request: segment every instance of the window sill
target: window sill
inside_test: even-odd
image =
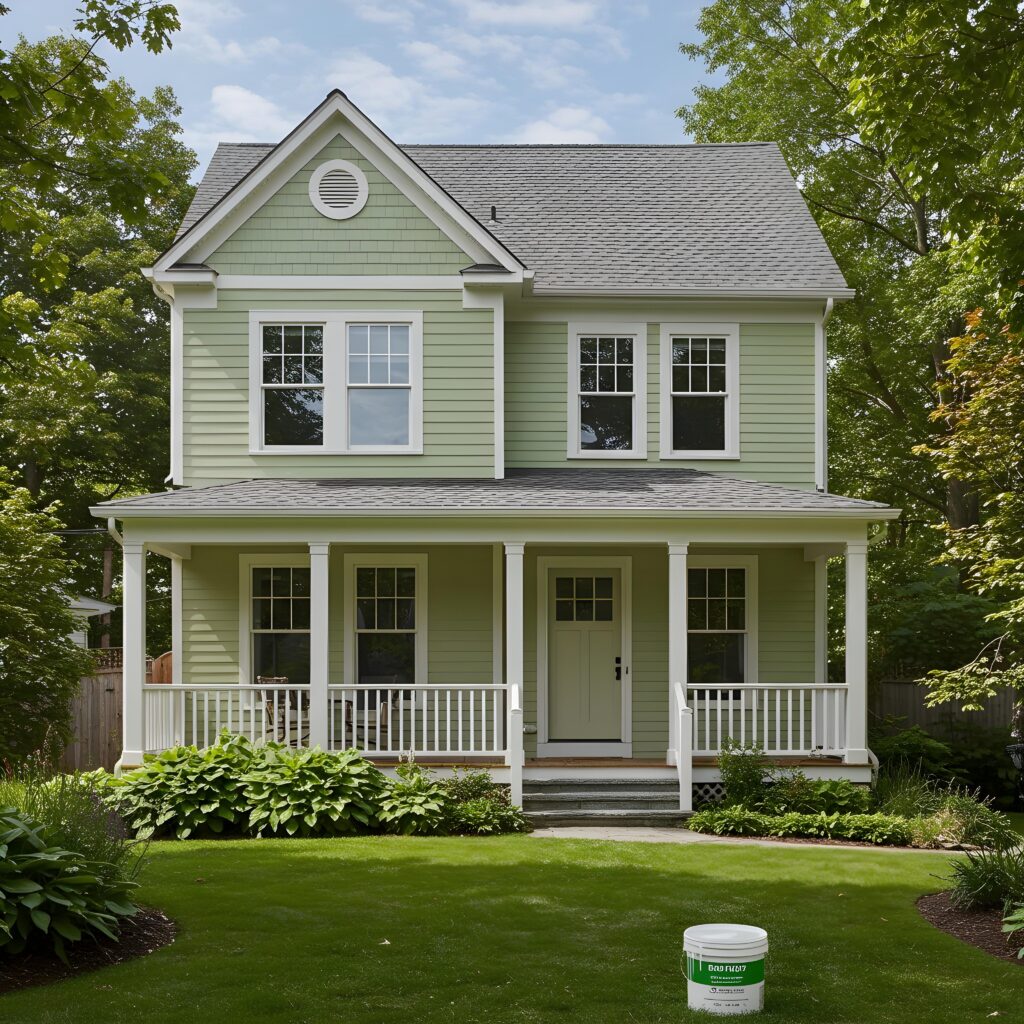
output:
[[[700,451],[683,452],[677,451],[661,453],[660,459],[664,461],[673,460],[679,460],[694,461],[698,460],[713,461],[738,461],[741,457],[738,452],[724,451]]]
[[[584,460],[593,459],[600,459],[638,460],[642,461],[646,460],[647,456],[646,452],[630,451],[571,451],[567,452],[567,458]]]
[[[386,447],[372,448],[368,447],[343,450],[319,447],[299,446],[291,447],[282,446],[259,449],[249,448],[249,456],[301,455],[339,456],[418,455],[424,454],[422,447],[408,447],[404,448]]]

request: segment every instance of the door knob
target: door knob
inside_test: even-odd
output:
[[[621,681],[622,677],[622,667],[621,663],[622,661],[621,657],[615,657],[615,677],[616,681]]]

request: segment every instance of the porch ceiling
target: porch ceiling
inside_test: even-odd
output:
[[[95,515],[108,517],[231,516],[460,515],[555,515],[569,513],[637,515],[653,513],[672,516],[742,515],[765,516],[835,516],[863,519],[888,519],[898,512],[879,503],[686,469],[656,470],[600,470],[589,469],[511,470],[505,479],[285,479],[249,480],[198,488],[186,488],[103,503],[91,509]]]

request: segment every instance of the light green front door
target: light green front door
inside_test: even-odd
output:
[[[548,737],[550,742],[596,741],[617,742],[621,741],[622,659],[621,577],[619,570],[558,568],[550,570],[548,584],[549,663],[548,668]]]

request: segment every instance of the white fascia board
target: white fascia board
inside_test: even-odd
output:
[[[211,268],[183,268],[159,269],[155,268],[143,268],[143,276],[154,283],[165,284],[215,285],[219,274]]]
[[[344,96],[336,90],[203,217],[168,249],[154,264],[154,271],[166,271],[190,254],[203,251],[202,244],[226,218],[247,208],[247,203],[267,180],[291,169],[305,151],[307,144],[321,133],[333,117],[338,116],[358,131],[361,137],[359,146],[340,124],[329,136],[341,134],[388,177],[401,179],[393,182],[414,202],[425,197],[434,209],[442,214],[456,234],[472,240],[480,255],[479,261],[495,262],[509,269],[521,269],[521,262],[435,183],[422,169]],[[381,167],[381,162],[391,165]]]
[[[120,519],[279,518],[421,518],[427,516],[446,518],[507,518],[511,516],[529,518],[659,518],[672,520],[731,519],[835,519],[867,521],[898,519],[901,509],[769,510],[762,508],[708,509],[679,511],[663,508],[587,508],[575,507],[467,509],[424,506],[412,509],[396,509],[392,507],[347,509],[271,508],[254,510],[186,507],[155,509],[151,506],[146,508],[94,506],[89,509],[92,515],[102,518],[115,517]]]

